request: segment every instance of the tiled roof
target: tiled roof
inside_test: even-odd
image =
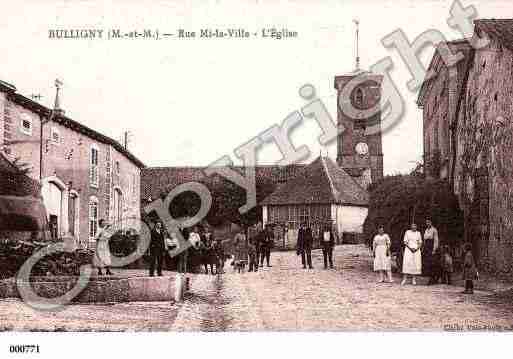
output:
[[[324,157],[319,157],[307,166],[304,173],[282,185],[261,203],[265,205],[294,204],[342,204],[358,206],[368,206],[368,193],[345,171],[333,162],[330,158]]]
[[[181,184],[188,182],[206,180],[207,178],[204,174],[205,167],[149,167],[141,169],[141,200],[147,201],[150,198],[154,200],[159,197],[161,193],[166,192]],[[286,166],[267,165],[256,166],[255,171],[255,175],[257,183],[263,178],[271,179],[276,184],[282,183],[287,181],[287,179],[293,178],[305,170],[306,165],[298,164]],[[233,169],[243,173],[243,167],[238,166],[234,166]]]
[[[513,51],[513,19],[479,19],[474,21],[475,28],[476,30],[485,32],[491,37],[496,39],[505,47]]]

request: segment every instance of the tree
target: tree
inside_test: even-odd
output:
[[[392,239],[392,251],[399,251],[402,247],[402,240],[405,231],[414,221],[422,231],[426,217],[431,219],[438,230],[440,239],[442,244],[456,244],[463,239],[463,214],[459,207],[458,201],[447,181],[436,179],[427,179],[414,175],[397,175],[388,176],[370,188],[369,212],[364,225],[364,234],[370,241],[376,232],[379,225],[384,225],[385,229]]]
[[[262,220],[261,213],[261,207],[257,206],[242,215],[239,210],[246,202],[246,193],[245,189],[222,177],[218,176],[204,179],[201,183],[205,185],[209,190],[212,196],[212,206],[206,217],[207,222],[214,225],[229,221],[242,226],[246,226],[254,224]],[[195,215],[199,210],[201,203],[199,196],[195,193],[187,191],[182,193],[174,198],[171,203],[169,210],[173,218],[188,217]],[[257,203],[259,203],[266,197],[274,191],[275,185],[271,179],[263,178],[257,178],[256,187],[256,191]],[[173,189],[168,187],[162,194],[163,198]]]

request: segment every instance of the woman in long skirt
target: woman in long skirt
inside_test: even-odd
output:
[[[107,230],[109,227],[106,223],[104,219],[100,219],[98,225],[99,229],[97,234],[95,238],[96,242],[96,251],[94,259],[94,263],[98,270],[98,274],[99,276],[103,275],[102,270],[105,267],[107,275],[113,275],[110,269],[111,263],[110,251],[109,246],[109,236]]]
[[[412,279],[412,284],[416,286],[416,276],[421,274],[422,266],[422,259],[421,255],[422,239],[420,232],[418,231],[415,223],[412,223],[410,230],[407,230],[404,236],[404,242],[405,246],[403,260],[403,274],[404,276],[401,285],[403,285],[406,283],[408,275],[410,275]]]
[[[390,251],[391,241],[389,235],[384,232],[384,227],[379,225],[378,230],[378,234],[375,235],[373,241],[374,268],[374,271],[378,272],[379,274],[378,282],[381,283],[385,282],[385,273],[388,277],[387,283],[392,283],[391,264]]]

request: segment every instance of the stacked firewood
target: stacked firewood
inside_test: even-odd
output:
[[[31,275],[34,276],[74,276],[80,274],[80,266],[92,263],[93,251],[86,249],[77,249],[71,253],[63,252],[54,253],[39,260],[32,270]],[[30,242],[16,239],[0,239],[0,279],[14,277],[23,264],[33,255],[52,243],[33,241]]]

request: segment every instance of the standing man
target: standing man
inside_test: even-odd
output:
[[[332,270],[334,268],[333,263],[333,250],[335,242],[334,234],[330,226],[326,225],[322,233],[321,238],[321,243],[323,255],[324,263],[324,269],[328,269],[328,262],[329,260],[329,265]]]
[[[272,231],[270,229],[268,225],[263,231],[261,246],[260,251],[261,249],[261,257],[260,266],[263,267],[264,258],[265,256],[267,267],[272,267],[270,264],[270,256],[271,250],[274,244],[274,235]]]
[[[298,233],[297,250],[297,254],[301,256],[302,264],[304,269],[308,268],[306,267],[307,263],[310,269],[313,269],[311,258],[311,252],[313,239],[311,229],[305,227],[304,223],[301,223],[300,228]]]
[[[149,275],[154,277],[155,265],[156,267],[158,276],[162,276],[163,255],[165,250],[165,237],[163,228],[162,224],[159,220],[155,225],[151,232],[150,253],[150,260]]]
[[[264,248],[264,241],[265,231],[264,229],[260,229],[254,238],[254,243],[256,251],[256,265],[258,269],[258,266],[262,267],[263,265],[264,251],[263,246]],[[261,261],[263,263],[260,265]]]
[[[439,267],[439,263],[435,263],[440,260],[437,257],[437,253],[439,246],[439,241],[437,229],[433,226],[430,218],[426,218],[426,229],[424,233],[423,254],[426,267],[426,274],[430,277],[428,285],[435,284],[435,280],[437,283],[439,278],[439,273],[436,273]]]
[[[178,256],[178,272],[183,273],[187,273],[188,271],[188,257],[189,249],[187,246]],[[183,228],[179,229],[184,241],[189,242],[189,232],[187,228]]]

